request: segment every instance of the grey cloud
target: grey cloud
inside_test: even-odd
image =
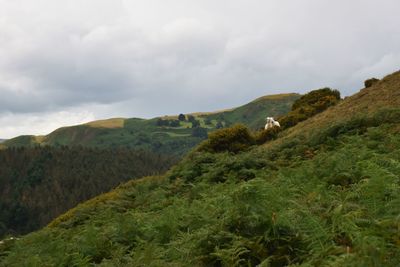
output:
[[[37,108],[45,110],[49,108],[64,107],[86,103],[113,103],[149,93],[155,90],[181,90],[185,80],[196,74],[199,69],[214,64],[223,49],[223,40],[210,31],[197,26],[195,20],[178,20],[170,24],[165,31],[157,32],[155,36],[145,35],[142,31],[122,25],[95,28],[84,35],[60,36],[56,35],[59,39],[53,38],[52,32],[37,44],[24,53],[8,59],[2,70],[7,73],[7,67],[12,66],[12,72],[17,80],[19,74],[31,82],[29,91],[21,93],[20,87],[9,91],[4,86],[0,87],[5,93],[5,97],[0,100],[0,109],[16,112],[24,111],[30,108],[37,112]]]

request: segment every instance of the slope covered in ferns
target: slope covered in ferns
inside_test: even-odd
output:
[[[56,219],[44,229],[15,241],[9,240],[1,246],[0,266],[107,266],[400,266],[400,108],[398,94],[400,90],[400,73],[395,73],[370,87],[315,116],[279,133],[264,145],[243,146],[242,151],[195,150],[164,176],[154,176],[127,183],[112,191],[82,204]]]

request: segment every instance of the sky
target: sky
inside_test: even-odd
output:
[[[323,87],[339,89],[343,96],[358,92],[367,78],[384,76],[400,69],[400,0],[156,0],[0,0],[0,138],[9,138],[24,134],[46,134],[62,126],[78,124],[94,120],[115,117],[151,117],[200,111],[210,111],[239,106],[263,95],[292,92],[302,93]]]

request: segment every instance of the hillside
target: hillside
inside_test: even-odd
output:
[[[219,127],[228,126],[235,123],[243,123],[254,129],[261,127],[265,124],[265,116],[279,116],[287,113],[294,101],[299,98],[299,94],[280,94],[282,95],[265,96],[240,107],[227,111],[203,113],[186,114],[185,121],[179,121],[177,115],[150,119],[149,120],[136,118],[127,119],[119,118],[98,121],[76,126],[60,128],[45,136],[20,136],[6,141],[3,145],[9,147],[44,145],[57,146],[63,145],[74,146],[78,145],[103,148],[110,147],[126,147],[149,150],[159,153],[167,153],[181,156],[183,155],[206,137],[206,133],[214,130]],[[191,115],[198,122],[198,126],[193,127],[192,121],[188,121]],[[200,128],[205,130],[199,131],[192,128]]]
[[[258,146],[254,146],[237,153],[194,150],[164,176],[153,176],[129,182],[108,193],[89,200],[59,217],[43,229],[16,240],[5,240],[0,246],[0,266],[242,266],[400,266],[400,256],[400,76],[399,72],[388,76],[370,88],[364,89],[323,112],[280,133],[277,139]],[[235,137],[241,142],[243,135]]]
[[[330,112],[325,112],[315,116],[299,124],[295,127],[290,129],[281,135],[281,137],[277,142],[283,142],[290,139],[312,139],[314,135],[318,135],[330,128],[331,131],[335,131],[335,126],[345,125],[347,121],[358,120],[360,124],[364,120],[371,119],[378,111],[382,111],[400,108],[400,91],[399,87],[400,81],[400,71],[399,71],[387,76],[369,88],[365,88],[355,95],[348,97],[343,101],[337,105],[331,108]],[[267,146],[275,145],[275,143],[269,143]],[[383,112],[384,115],[390,113]],[[356,125],[355,123],[354,127],[363,125]]]
[[[0,150],[0,239],[6,234],[21,235],[39,229],[61,214],[83,201],[110,190],[122,183],[135,178],[163,173],[178,160],[174,157],[129,149],[106,149],[75,147],[48,147],[22,148],[12,148]]]

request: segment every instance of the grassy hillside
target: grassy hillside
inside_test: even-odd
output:
[[[321,113],[280,133],[277,139],[261,146],[253,146],[238,153],[194,151],[164,176],[153,176],[130,182],[80,205],[59,217],[42,230],[17,240],[5,240],[0,246],[0,266],[292,266],[400,266],[400,107],[399,103],[400,73],[396,73]]]
[[[290,139],[297,139],[302,138],[308,139],[313,138],[329,127],[331,131],[335,131],[335,125],[340,125],[357,117],[358,123],[352,127],[362,126],[362,121],[372,117],[373,114],[380,110],[391,109],[391,108],[395,109],[400,107],[400,91],[399,87],[400,81],[400,71],[399,71],[387,76],[370,87],[362,89],[359,93],[349,97],[337,105],[331,108],[330,112],[325,112],[313,117],[306,121],[301,123],[296,127],[292,128],[285,132],[277,142],[283,142]],[[275,143],[270,143],[266,146],[275,145]]]
[[[11,147],[45,145],[57,146],[64,145],[74,146],[78,145],[103,148],[108,147],[128,147],[132,148],[150,150],[161,153],[166,153],[178,155],[184,154],[204,139],[204,135],[197,134],[193,128],[192,122],[188,122],[188,115],[185,121],[180,121],[178,125],[171,126],[167,125],[159,125],[159,119],[170,122],[177,120],[178,116],[167,116],[162,118],[156,118],[148,120],[135,118],[128,119],[118,118],[93,122],[76,126],[60,128],[45,136],[21,136],[5,141],[4,146]],[[264,125],[266,116],[279,116],[285,114],[289,111],[293,101],[300,97],[296,94],[284,94],[280,95],[268,96],[258,99],[243,106],[227,111],[211,113],[205,113],[191,114],[199,123],[199,127],[204,129],[208,132],[215,130],[219,123],[224,126],[240,122],[245,124],[252,128],[258,128]]]

